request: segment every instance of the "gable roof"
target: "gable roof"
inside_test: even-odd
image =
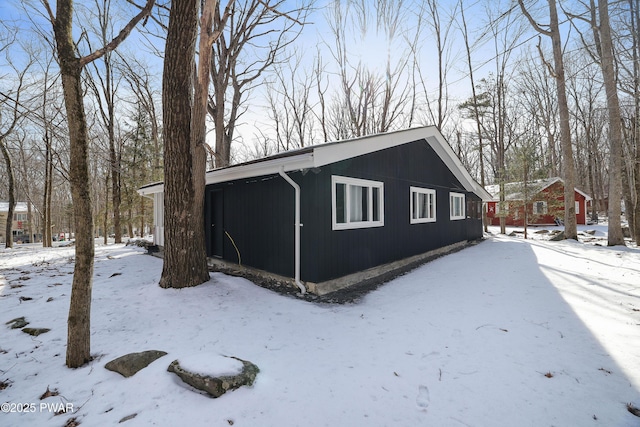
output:
[[[435,125],[403,130],[372,135],[352,139],[321,144],[281,153],[260,159],[210,171],[206,173],[206,184],[212,184],[253,177],[275,174],[281,171],[288,172],[300,170],[317,168],[340,161],[421,140],[425,140],[456,177],[467,191],[474,193],[487,202],[492,196],[473,179]],[[143,195],[150,194],[163,191],[163,183],[155,183],[141,188],[137,191]]]
[[[558,177],[553,177],[551,178],[536,180],[528,182],[529,192],[532,195],[538,194],[555,183],[559,182],[564,185],[564,181]],[[523,182],[505,183],[505,200],[524,200],[523,187]],[[491,185],[484,188],[492,195],[492,201],[499,201],[499,185]],[[590,196],[578,189],[574,188],[575,191],[584,196],[587,200],[591,200]]]

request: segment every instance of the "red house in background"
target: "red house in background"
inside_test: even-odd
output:
[[[505,201],[501,204],[499,200],[499,185],[486,186],[486,189],[494,199],[486,204],[488,224],[493,225],[499,225],[501,216],[506,217],[506,225],[517,226],[524,226],[524,200],[527,200],[528,224],[533,225],[556,225],[556,219],[564,220],[564,181],[560,178],[556,177],[547,179],[528,182],[526,186],[522,182],[505,184]],[[587,218],[587,210],[591,197],[575,188],[576,219],[577,224],[586,224]]]

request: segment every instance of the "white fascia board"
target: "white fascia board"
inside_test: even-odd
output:
[[[363,155],[368,154],[423,139],[438,133],[437,128],[433,126],[413,128],[405,130],[385,133],[362,137],[355,139],[318,146],[314,149],[316,167],[320,167],[329,164]]]
[[[219,169],[210,171],[206,173],[206,185],[254,177],[274,174],[278,174],[282,167],[284,167],[284,172],[287,172],[316,167],[314,163],[314,153],[305,153],[299,155],[283,157],[265,161]]]
[[[155,184],[146,186],[138,189],[137,192],[139,195],[144,196],[160,193],[164,192],[164,184],[163,182]]]
[[[481,198],[482,201],[489,201],[493,200],[493,196],[477,183],[466,169],[453,150],[441,134],[440,132],[437,132],[432,136],[425,139],[461,183],[466,190],[474,193]]]
[[[589,195],[582,191],[576,188],[574,188],[575,192],[576,192],[580,194],[585,197],[586,201],[591,201],[592,199]]]
[[[345,141],[324,144],[313,147],[311,152],[288,156],[215,170],[207,172],[205,181],[207,185],[260,176],[278,174],[282,167],[287,172],[319,167],[367,154],[402,145],[415,141],[424,140],[428,143],[461,183],[467,191],[475,193],[484,201],[492,200],[492,196],[473,179],[439,131],[435,126],[427,126],[379,134]],[[142,195],[157,193],[164,191],[164,185],[161,183],[139,189],[138,193]]]

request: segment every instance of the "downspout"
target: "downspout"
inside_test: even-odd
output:
[[[281,166],[279,173],[295,190],[295,217],[294,230],[295,250],[294,248],[295,256],[295,282],[302,294],[306,294],[306,289],[300,280],[300,228],[303,224],[300,224],[300,192],[301,194],[300,186],[284,172],[284,166]]]

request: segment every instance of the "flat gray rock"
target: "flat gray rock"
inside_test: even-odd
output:
[[[154,361],[166,355],[167,353],[163,351],[154,350],[145,351],[136,353],[131,353],[120,357],[109,362],[105,366],[106,369],[116,372],[126,377],[130,377],[146,367]]]
[[[22,329],[23,332],[33,336],[38,336],[44,333],[46,333],[50,331],[50,329],[48,328],[30,328],[26,327]]]
[[[11,320],[5,323],[6,325],[10,325],[11,330],[12,329],[19,329],[23,328],[29,324],[28,320],[27,322],[25,318],[26,317],[20,317]]]

